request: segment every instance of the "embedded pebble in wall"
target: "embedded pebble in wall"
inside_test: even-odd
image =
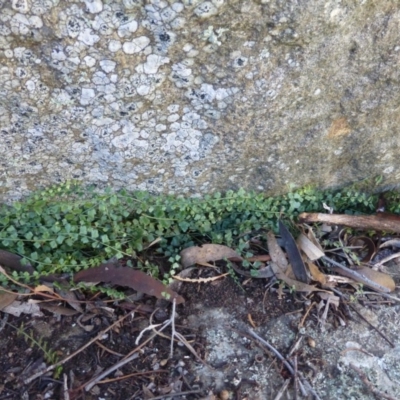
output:
[[[116,66],[116,62],[111,60],[103,60],[101,61],[100,62],[100,67],[107,73],[114,71],[114,70]]]
[[[100,40],[100,38],[98,35],[94,34],[92,30],[88,28],[80,32],[78,36],[78,40],[82,41],[85,44],[89,46],[92,46]]]
[[[248,58],[242,56],[238,56],[240,57],[235,58],[232,63],[233,68],[238,69],[246,66],[248,62]]]
[[[170,62],[170,60],[168,57],[164,57],[154,54],[150,54],[147,58],[145,64],[140,64],[136,69],[137,72],[143,72],[146,74],[154,74],[158,72],[159,67]]]
[[[109,45],[108,43],[108,48],[112,53],[116,52],[122,48],[122,45],[120,41],[116,40],[110,40]]]
[[[182,12],[184,8],[184,5],[182,3],[178,2],[171,4],[172,11],[173,10],[178,13]]]
[[[79,19],[74,16],[70,17],[69,18],[66,25],[68,34],[71,38],[76,38],[80,34],[84,27],[83,28],[83,24]]]
[[[177,30],[182,29],[186,24],[186,20],[182,17],[178,17],[176,18],[170,22],[170,27]]]
[[[94,73],[92,78],[92,82],[97,85],[105,85],[111,82],[105,73],[101,71],[98,71]]]
[[[29,80],[24,84],[26,85],[26,89],[30,92],[34,92],[36,88],[36,85],[34,81],[33,80]]]
[[[156,131],[158,132],[162,132],[166,130],[167,128],[167,126],[163,124],[157,124],[155,128]]]
[[[93,67],[96,63],[96,59],[90,56],[85,56],[84,58],[85,64],[89,67]]]
[[[87,12],[95,14],[96,13],[100,13],[103,9],[103,4],[102,0],[80,0],[82,1],[86,4],[86,8]]]
[[[213,3],[209,1],[205,1],[194,9],[194,12],[198,17],[203,18],[207,18],[215,15],[219,12],[217,8]]]
[[[169,116],[168,115],[167,121],[170,122],[174,122],[178,120],[179,120],[180,117],[179,114],[173,114]]]
[[[87,88],[82,88],[81,96],[80,100],[80,104],[83,105],[87,105],[92,103],[92,101],[95,97],[95,92],[93,89]]]
[[[130,36],[132,33],[136,32],[137,28],[138,28],[138,24],[136,20],[132,20],[122,25],[118,28],[118,36],[123,38],[124,37]]]
[[[147,37],[145,36],[141,36],[134,39],[130,42],[125,42],[122,47],[124,52],[127,54],[131,54],[138,53],[144,49],[149,45],[150,41],[151,40]]]
[[[168,7],[163,10],[162,11],[160,15],[162,20],[166,23],[171,22],[176,16],[176,12],[170,7]]]
[[[169,106],[168,105],[167,109],[169,112],[174,113],[178,112],[180,107],[180,105],[178,104],[173,104]]]
[[[30,2],[29,0],[12,0],[12,7],[14,10],[24,14],[29,12],[31,7]]]

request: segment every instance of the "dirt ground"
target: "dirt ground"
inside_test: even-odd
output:
[[[276,288],[267,290],[268,279],[225,278],[205,283],[180,283],[179,293],[187,300],[176,307],[175,330],[185,338],[191,349],[179,340],[174,344],[172,359],[170,355],[171,344],[169,327],[165,329],[165,338],[158,335],[139,348],[152,334],[152,329],[145,331],[138,344],[134,343],[140,333],[151,324],[160,324],[171,316],[171,303],[163,304],[151,297],[143,297],[139,300],[107,303],[99,296],[92,299],[84,314],[67,316],[44,310],[42,316],[22,315],[18,317],[1,313],[0,350],[0,400],[7,399],[219,399],[251,400],[288,399],[355,399],[400,398],[400,303],[387,304],[381,296],[365,295],[351,308],[343,306],[319,308],[316,295],[306,297],[298,293],[278,293]],[[135,314],[126,318],[64,364],[58,377],[53,371],[29,380],[41,368],[52,364],[44,355],[43,344],[53,352],[58,361],[74,353],[133,309]],[[250,335],[255,332],[291,361],[301,375],[303,383],[308,382],[314,393],[302,394],[299,380],[294,382],[287,368],[267,346]],[[114,370],[88,387],[93,378],[121,361],[135,349],[130,362]],[[20,328],[32,338],[27,338],[15,329]],[[327,316],[325,323],[321,323],[321,316],[326,310]],[[366,373],[365,382],[360,371]],[[32,343],[35,339],[42,347]],[[287,356],[296,343],[293,353]],[[398,272],[397,263],[392,266]]]

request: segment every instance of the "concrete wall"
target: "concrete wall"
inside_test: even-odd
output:
[[[113,0],[0,0],[0,199],[12,199],[38,187],[72,178],[86,182],[158,192],[200,194],[237,187],[274,192],[285,191],[290,184],[302,185],[338,186],[373,175],[383,175],[388,184],[397,184],[400,178],[398,141],[400,117],[399,109],[400,7],[398,1],[256,0],[170,1]]]

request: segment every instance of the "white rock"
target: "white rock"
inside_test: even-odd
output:
[[[110,40],[110,41],[108,45],[108,49],[112,52],[116,52],[121,49],[122,45],[120,41],[118,40]]]
[[[90,104],[92,100],[95,96],[95,92],[93,89],[87,88],[82,88],[80,103],[82,105],[86,105]]]
[[[31,16],[29,19],[30,24],[33,28],[38,29],[42,28],[43,26],[43,22],[41,18],[37,16]]]
[[[149,38],[145,36],[141,36],[132,40],[131,42],[125,42],[123,45],[123,51],[127,54],[132,54],[137,53],[141,51],[146,47],[147,47],[150,42]]]
[[[180,118],[179,114],[173,114],[169,116],[167,120],[169,121],[167,122],[176,122]]]
[[[136,31],[138,27],[138,25],[137,21],[133,20],[129,22],[122,25],[118,28],[118,36],[120,37],[124,37],[128,36]]]
[[[213,3],[209,1],[205,1],[194,9],[194,12],[198,17],[203,18],[207,18],[211,16],[215,15],[219,12],[217,8]]]
[[[158,55],[152,54],[148,56],[145,64],[144,65],[144,72],[147,74],[153,74],[157,73],[159,67],[162,65],[170,62],[170,59],[167,57],[163,57]]]
[[[141,85],[137,87],[136,90],[138,94],[144,96],[148,94],[149,94],[151,88],[149,87],[151,86],[145,85]]]
[[[88,28],[83,31],[84,32],[79,33],[78,38],[78,40],[82,41],[85,44],[89,46],[91,46],[98,42],[100,39],[100,37],[98,35],[94,34],[92,30]]]
[[[171,7],[174,11],[179,13],[180,12],[184,9],[184,5],[182,3],[176,2],[171,5]]]
[[[34,81],[30,80],[28,80],[25,85],[26,85],[27,90],[30,92],[34,92],[36,88],[36,85]]]
[[[188,52],[193,49],[194,45],[193,47],[193,44],[189,43],[186,43],[183,48],[183,51]]]
[[[167,23],[171,21],[176,17],[176,12],[170,7],[166,7],[161,13],[161,17],[163,21]]]
[[[100,61],[100,66],[106,73],[110,73],[110,72],[114,71],[114,70],[116,66],[116,62],[115,62],[111,60],[104,60]]]
[[[93,67],[96,63],[96,59],[90,56],[85,56],[84,58],[85,64],[89,67]]]
[[[13,56],[13,51],[10,49],[8,49],[4,51],[4,54],[6,58],[12,58]]]
[[[29,12],[31,7],[30,0],[12,0],[12,8],[16,11],[23,13],[25,13]]]
[[[155,129],[157,132],[161,132],[166,130],[167,126],[166,128],[166,125],[162,124],[157,124],[159,125],[156,125]]]
[[[30,25],[30,21],[29,20],[25,15],[18,13],[14,15],[14,21],[18,21],[16,22],[26,25]]]
[[[85,2],[87,10],[90,13],[98,13],[102,11],[103,9],[103,5],[102,0],[82,0]]]

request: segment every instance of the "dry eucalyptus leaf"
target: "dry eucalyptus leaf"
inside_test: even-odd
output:
[[[316,246],[322,251],[323,251],[323,249],[320,243],[315,235],[315,234],[312,227],[307,225],[305,226],[308,228],[307,235],[308,239]]]
[[[213,244],[205,244],[202,246],[193,246],[182,250],[180,254],[181,258],[181,263],[184,268],[186,268],[197,263],[204,263],[212,261],[222,260],[226,258],[237,257],[241,258],[239,254],[232,249],[228,247],[223,245]]]
[[[318,282],[324,285],[327,283],[327,279],[325,275],[326,274],[323,274],[315,264],[309,261],[306,262],[310,272],[313,280]]]
[[[2,310],[9,305],[14,302],[14,301],[18,296],[18,294],[14,293],[7,292],[0,290],[0,310]]]
[[[33,316],[41,317],[43,314],[40,310],[38,304],[37,304],[26,302],[15,301],[9,305],[2,310],[2,312],[10,314],[14,316],[19,317],[22,313],[26,314],[30,314]]]
[[[41,292],[45,292],[54,293],[53,289],[45,285],[39,285],[34,288],[34,293],[36,294],[40,294]]]
[[[395,290],[395,283],[392,277],[387,274],[377,271],[376,271],[371,268],[367,267],[363,267],[359,269],[357,269],[357,272],[365,276],[369,279],[377,284],[386,288],[391,292]],[[367,283],[366,286],[368,286]]]
[[[78,301],[76,293],[73,291],[65,290],[58,288],[55,289],[55,290],[57,294],[61,297],[73,308],[80,313],[83,313],[83,309]]]
[[[78,314],[78,311],[62,306],[56,305],[51,304],[42,302],[43,303],[39,303],[40,308],[51,312],[55,314],[67,316],[72,316]]]
[[[275,264],[275,271],[274,268],[274,263],[270,263],[274,271],[277,278],[283,281],[291,288],[297,292],[308,292],[319,291],[317,292],[323,291],[323,290],[315,286],[304,283],[288,277],[278,268],[277,269]]]
[[[270,230],[267,234],[267,243],[270,256],[273,263],[280,268],[280,270],[284,272],[287,270],[288,266],[289,265],[284,252],[278,244],[275,236],[273,232],[271,231]]]
[[[184,298],[172,290],[161,282],[141,271],[128,267],[119,266],[114,263],[106,263],[99,266],[78,272],[74,277],[74,282],[83,282],[87,281],[91,282],[98,281],[131,288],[137,291],[162,299],[168,300],[172,302],[175,298],[177,305],[184,302]]]
[[[314,261],[324,256],[325,255],[323,251],[314,244],[308,237],[301,233],[297,240],[297,244],[300,249],[304,252],[311,261]]]

